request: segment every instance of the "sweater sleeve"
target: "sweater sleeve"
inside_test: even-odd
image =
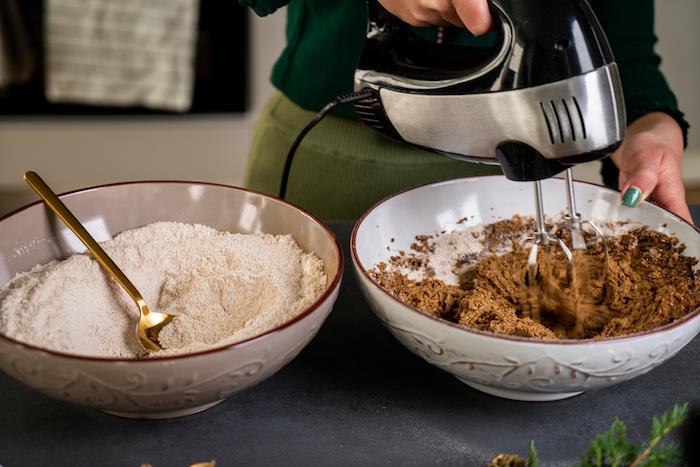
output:
[[[244,6],[251,8],[258,16],[265,16],[274,13],[276,10],[285,6],[289,3],[290,0],[239,0],[239,3]]]
[[[687,144],[687,134],[689,126],[678,106],[677,101],[659,67],[661,59],[654,49],[657,39],[654,29],[654,0],[589,0],[607,36],[619,69],[624,94],[628,124],[646,114],[656,111],[664,112],[671,116],[679,125],[683,133],[684,144]],[[611,186],[617,186],[617,169],[609,159],[604,161],[602,173],[605,184]]]

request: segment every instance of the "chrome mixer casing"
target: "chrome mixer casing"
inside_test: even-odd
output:
[[[606,157],[620,144],[626,125],[624,99],[618,70],[603,31],[585,0],[491,0],[493,16],[498,27],[499,45],[477,65],[451,64],[441,68],[438,60],[432,56],[437,49],[410,36],[410,30],[381,14],[377,19],[370,8],[370,20],[365,51],[355,75],[355,91],[374,89],[374,96],[355,104],[357,117],[369,126],[397,139],[462,160],[501,165],[507,177],[514,180],[538,180],[552,176],[576,164]],[[451,53],[458,53],[460,49],[452,48]]]

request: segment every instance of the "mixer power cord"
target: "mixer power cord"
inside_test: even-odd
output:
[[[374,96],[376,91],[369,89],[363,91],[344,94],[337,97],[322,108],[315,116],[301,131],[291,146],[286,158],[281,180],[279,194],[279,198],[284,199],[286,195],[290,173],[294,157],[297,150],[304,137],[332,110],[338,105],[352,103],[366,99]]]

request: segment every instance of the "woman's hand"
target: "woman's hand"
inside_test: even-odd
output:
[[[492,21],[490,12],[488,7],[487,0],[379,0],[384,8],[407,23],[417,27],[434,26],[447,26],[466,27],[473,35],[482,35],[491,29]]]
[[[690,213],[685,200],[685,190],[681,177],[681,162],[683,155],[683,139],[682,132],[675,120],[665,113],[653,112],[637,119],[628,127],[621,147],[613,154],[612,159],[620,170],[619,186],[623,196],[623,202],[626,206],[634,207],[647,198],[656,202],[692,223]]]

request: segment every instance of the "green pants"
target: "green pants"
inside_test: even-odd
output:
[[[360,122],[332,116],[328,116],[306,136],[298,149],[291,169],[286,198],[291,202],[306,209],[324,220],[353,219],[358,217],[377,201],[406,188],[430,182],[452,178],[501,173],[498,167],[457,161],[397,142],[370,129]],[[315,114],[296,105],[278,91],[269,100],[263,110],[256,129],[247,163],[244,184],[248,188],[277,196],[286,155],[296,136]]]

